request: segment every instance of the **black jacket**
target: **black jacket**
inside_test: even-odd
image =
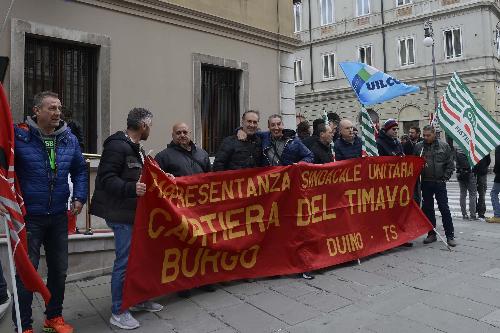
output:
[[[3,149],[1,147],[0,150],[0,168],[7,170],[7,162],[5,153]]]
[[[488,154],[475,165],[472,170],[477,175],[482,176],[487,175],[488,171],[488,168],[491,162],[491,159],[490,154]]]
[[[179,145],[172,142],[167,147],[167,148],[157,154],[155,158],[161,169],[165,172],[170,173],[177,177],[185,176],[202,173],[210,171],[210,163],[208,153],[204,150],[193,143],[191,143],[191,151],[186,150]]]
[[[331,145],[326,145],[320,141],[319,137],[315,136],[316,140],[308,147],[314,155],[314,164],[322,164],[329,163],[333,161],[333,157],[332,150],[330,146]]]
[[[103,145],[103,151],[98,168],[95,183],[95,188],[91,204],[91,214],[98,216],[114,223],[133,224],[134,220],[137,201],[136,188],[136,184],[140,177],[143,165],[143,160],[141,154],[144,154],[139,144],[133,143],[121,130],[106,139]]]
[[[262,166],[263,151],[261,138],[256,135],[251,137],[248,137],[246,141],[239,141],[236,135],[233,135],[225,138],[216,154],[213,166],[214,171],[235,170]]]
[[[414,153],[414,148],[416,144],[417,143],[423,141],[423,138],[419,137],[416,141],[413,141],[409,139],[403,146],[403,151],[405,155],[413,155]]]
[[[495,160],[494,171],[495,175],[494,182],[496,183],[500,183],[500,145],[496,147],[495,152]]]
[[[377,145],[378,151],[379,156],[404,156],[403,148],[400,142],[394,139],[387,135],[386,131],[382,129],[379,133],[379,135],[376,141]]]
[[[334,145],[335,157],[337,161],[350,159],[357,158],[362,156],[362,141],[359,137],[355,136],[353,143],[350,143],[346,141],[341,137],[336,140]]]
[[[451,177],[455,168],[454,165],[454,156],[451,148],[448,143],[440,141],[436,139],[432,144],[428,144],[424,141],[420,142],[415,145],[414,155],[421,156],[427,161],[422,171],[422,177],[423,181],[435,181],[439,182],[448,181]]]
[[[319,136],[314,134],[310,136],[302,140],[301,140],[304,145],[309,149],[311,150],[312,145],[315,144],[316,141],[319,140]]]

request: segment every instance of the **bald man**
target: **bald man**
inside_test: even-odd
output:
[[[167,148],[157,154],[155,158],[161,168],[164,172],[169,173],[177,177],[202,173],[210,171],[210,163],[208,153],[200,147],[198,147],[191,141],[191,131],[187,124],[183,123],[176,123],[172,129],[172,140],[170,144],[168,144]]]
[[[354,128],[353,124],[350,120],[346,119],[342,119],[339,124],[339,129],[340,137],[336,140],[334,145],[335,159],[337,161],[350,159],[357,158],[362,156],[362,141],[359,137],[354,134]]]

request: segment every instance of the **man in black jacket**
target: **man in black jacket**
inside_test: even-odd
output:
[[[339,124],[339,130],[340,136],[335,142],[334,148],[335,154],[335,159],[337,161],[350,159],[357,158],[362,156],[362,140],[354,134],[354,127],[352,122],[347,119],[342,119]]]
[[[330,126],[323,123],[317,126],[317,131],[319,135],[309,148],[313,152],[314,156],[314,164],[322,164],[329,163],[333,161],[333,155],[331,147],[333,136],[333,132]]]
[[[460,192],[460,205],[463,219],[469,219],[467,212],[466,202],[467,192],[469,193],[469,203],[470,219],[477,220],[476,211],[477,213],[477,192],[476,177],[472,171],[467,157],[465,153],[462,149],[457,147],[455,150],[456,164],[456,168],[457,180],[459,184]]]
[[[419,127],[413,126],[412,126],[409,131],[409,139],[403,146],[403,150],[405,155],[413,155],[414,151],[415,144],[422,141],[423,140],[420,135],[421,135],[421,131]]]
[[[494,170],[495,176],[493,186],[490,193],[492,205],[493,206],[494,216],[492,217],[486,218],[486,221],[490,223],[500,223],[500,204],[499,200],[500,186],[500,145],[495,148],[495,161]]]
[[[225,138],[216,154],[213,166],[214,171],[235,170],[262,166],[262,142],[260,137],[256,135],[259,119],[259,112],[254,110],[248,110],[242,115],[241,129],[246,135],[246,140],[239,140],[236,134]]]
[[[484,219],[486,210],[485,197],[487,189],[487,178],[488,168],[491,162],[491,158],[489,154],[488,154],[475,165],[472,170],[476,177],[478,198],[477,199],[477,209],[478,217]]]
[[[141,108],[134,108],[128,114],[126,131],[119,131],[107,138],[104,143],[102,156],[99,165],[95,182],[95,189],[91,203],[91,213],[105,219],[106,223],[114,231],[116,259],[114,263],[111,281],[112,307],[111,324],[123,329],[133,329],[140,326],[139,322],[133,317],[128,310],[121,312],[122,298],[122,293],[131,242],[133,226],[137,201],[137,197],[144,196],[147,185],[139,181],[144,163],[145,154],[140,142],[148,139],[152,122],[152,113],[148,110]],[[131,312],[141,310],[151,312],[161,311],[164,306],[147,300],[130,308]]]
[[[200,147],[197,147],[191,140],[189,127],[184,123],[178,123],[173,126],[172,131],[172,141],[165,149],[156,155],[155,159],[163,171],[177,177],[185,176],[208,172],[210,171],[210,163],[208,153]]]
[[[398,139],[398,130],[399,130],[397,121],[394,119],[388,119],[384,124],[383,128],[380,130],[379,135],[376,141],[377,145],[378,151],[379,156],[404,156],[403,149],[401,144]]]

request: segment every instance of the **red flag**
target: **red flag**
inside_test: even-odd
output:
[[[14,131],[12,117],[5,93],[2,85],[0,83],[0,148],[5,154],[7,165],[7,170],[0,169],[0,202],[6,207],[8,214],[6,215],[9,229],[10,238],[16,270],[26,289],[32,292],[37,292],[41,294],[46,304],[49,302],[51,296],[49,291],[32,264],[26,252],[27,244],[25,224],[24,219],[25,209],[23,200],[15,172],[14,165]]]

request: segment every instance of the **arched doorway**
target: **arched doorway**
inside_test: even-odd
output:
[[[399,113],[398,118],[399,128],[404,134],[408,134],[411,127],[415,126],[421,128],[424,124],[424,120],[420,110],[417,106],[409,105],[402,108]]]

